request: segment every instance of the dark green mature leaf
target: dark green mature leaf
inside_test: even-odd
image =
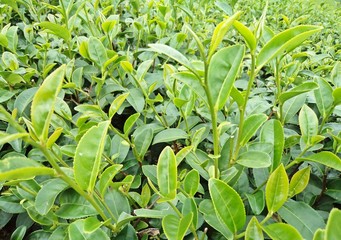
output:
[[[331,152],[324,151],[322,152],[321,152],[304,157],[296,158],[295,161],[300,162],[305,161],[309,161],[316,162],[335,169],[339,171],[341,171],[341,160],[338,156]]]
[[[207,86],[210,93],[211,102],[213,103],[216,110],[220,110],[225,104],[229,96],[235,80],[239,72],[244,55],[245,51],[245,47],[241,45],[235,45],[233,46],[227,47],[220,50],[214,54],[208,67]]]
[[[303,202],[297,202],[293,200],[289,200],[289,201],[285,203],[283,207],[278,211],[279,215],[289,224],[295,227],[302,235],[306,239],[312,239],[315,232],[318,228],[324,228],[325,224],[323,218],[310,206]]]
[[[314,34],[320,31],[322,28],[318,26],[304,25],[300,25],[302,26],[297,26],[286,30],[276,35],[268,42],[266,44],[261,50],[258,55],[256,62],[257,70],[259,70],[266,64],[273,59],[280,56],[285,52],[287,53],[293,50],[297,47],[308,38]]]
[[[214,207],[216,214],[221,220],[229,229],[231,232],[235,233],[243,227],[246,221],[246,217],[244,205],[241,198],[237,192],[231,187],[222,181],[217,179],[209,179],[209,191]]]
[[[176,128],[169,128],[171,129],[166,129],[162,131],[155,135],[153,142],[153,144],[155,144],[165,142],[170,142],[175,141],[181,139],[187,139],[188,137],[188,135],[184,130]]]
[[[11,240],[20,240],[24,239],[24,237],[26,233],[27,227],[24,225],[19,226],[14,232],[13,232],[11,236]]]
[[[303,239],[299,232],[292,226],[288,224],[282,223],[275,223],[263,227],[263,230],[269,235],[271,239],[276,240],[293,240],[291,239],[303,240]]]
[[[265,202],[264,191],[262,190],[260,190],[255,193],[251,194],[246,194],[246,196],[249,202],[251,208],[254,214],[259,215],[263,210],[265,206]]]
[[[86,240],[99,239],[108,240],[110,239],[108,235],[100,228],[92,229],[91,230],[87,229],[87,227],[89,220],[91,220],[91,224],[93,224],[97,221],[98,222],[97,218],[95,222],[93,219],[95,218],[88,218],[86,219],[80,219],[73,222],[69,225],[68,230],[68,236],[70,240],[81,240],[79,239]]]
[[[341,219],[341,210],[337,209],[338,208],[333,208],[330,213],[326,228],[325,237],[325,239],[340,239],[341,237],[341,230],[339,226]]]
[[[59,193],[68,188],[69,186],[67,183],[60,179],[56,178],[51,180],[42,187],[39,191],[36,197],[35,203],[35,207],[38,213],[44,215],[45,215],[49,212],[53,205]]]
[[[245,120],[241,135],[242,137],[240,140],[240,145],[243,146],[246,144],[257,131],[261,126],[267,119],[267,116],[264,114],[254,114],[250,116]]]
[[[167,146],[160,154],[157,166],[157,178],[159,189],[161,196],[167,200],[171,200],[175,198],[176,197],[177,185],[177,167],[176,158],[172,149],[168,146]]]
[[[47,140],[48,135],[48,131],[50,124],[57,96],[62,87],[64,77],[65,69],[65,65],[63,65],[57,69],[46,78],[34,96],[31,109],[31,113],[32,123],[36,134],[39,139],[44,142]]]
[[[54,169],[46,167],[35,161],[31,159],[23,157],[10,157],[0,161],[0,181],[5,181],[19,179],[25,179],[32,178],[38,175],[54,175],[55,172]]]
[[[148,149],[152,142],[153,138],[153,130],[150,128],[145,128],[137,134],[134,138],[134,143],[140,157],[143,157],[146,153]]]
[[[76,149],[74,164],[74,171],[75,179],[77,183],[83,190],[87,190],[88,192],[92,192],[95,185],[98,174],[104,148],[105,141],[110,121],[100,123],[96,126],[91,127],[83,136],[80,141]]]
[[[207,199],[206,199],[202,201],[199,206],[199,210],[203,215],[206,222],[212,227],[218,231],[227,239],[233,239],[233,234],[226,224],[223,223],[220,218],[217,214],[215,210],[214,206],[211,200]]]
[[[173,215],[168,215],[162,219],[162,226],[165,233],[165,234],[169,240],[179,240],[183,239],[184,236],[192,221],[193,215],[192,213],[189,214],[181,218],[177,216]]]
[[[286,201],[288,197],[289,189],[289,182],[287,174],[283,165],[282,163],[270,176],[266,186],[265,195],[266,193],[266,203],[269,213],[272,214],[280,209],[282,206]]]
[[[272,120],[267,121],[263,126],[260,133],[260,142],[271,143],[273,146],[273,150],[271,153],[272,158],[272,162],[271,171],[272,171],[278,167],[281,161],[284,147],[284,132],[282,124],[278,120],[274,119],[270,119]]]

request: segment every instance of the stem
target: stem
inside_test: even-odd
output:
[[[242,107],[240,110],[240,115],[239,128],[237,142],[236,148],[234,153],[234,157],[230,160],[232,160],[231,165],[232,166],[237,158],[241,147],[242,147],[240,143],[242,138],[242,134],[245,120],[245,114],[248,100],[251,90],[253,84],[255,79],[256,73],[255,67],[256,65],[256,59],[254,54],[251,54],[251,69],[250,76],[246,92],[243,106]]]

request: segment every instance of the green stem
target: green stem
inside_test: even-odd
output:
[[[230,160],[232,161],[230,165],[232,166],[235,162],[238,156],[241,147],[241,140],[243,136],[242,135],[245,119],[245,114],[249,96],[255,79],[256,73],[256,68],[255,70],[256,64],[256,59],[254,54],[251,54],[251,69],[250,76],[246,92],[244,100],[244,103],[241,109],[240,110],[240,117],[238,134],[237,141],[236,150],[235,148],[234,157]]]

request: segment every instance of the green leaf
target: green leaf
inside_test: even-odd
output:
[[[332,81],[337,88],[341,87],[341,62],[339,61],[337,61],[334,66],[334,67],[331,72],[331,77]]]
[[[211,102],[213,103],[216,110],[220,110],[225,104],[228,98],[233,87],[234,82],[239,72],[243,59],[245,51],[245,47],[242,45],[234,45],[229,47],[223,48],[213,55],[208,68],[208,81],[207,86],[210,93]]]
[[[245,240],[260,240],[264,239],[262,230],[261,226],[258,221],[256,217],[254,216],[253,216],[250,221],[246,229],[245,234]]]
[[[6,36],[7,35],[5,35],[1,33],[0,34],[0,45],[4,47],[7,47],[8,45],[8,40]]]
[[[319,213],[307,204],[303,202],[297,202],[291,199],[286,202],[282,208],[278,211],[279,215],[289,224],[295,227],[302,235],[306,239],[312,239],[315,231],[319,228],[324,228],[325,224],[323,219]]]
[[[20,133],[8,134],[0,131],[0,146],[2,145],[18,139],[20,139],[24,137],[28,137],[30,135],[26,133]]]
[[[213,205],[212,201],[208,199],[206,199],[202,201],[199,206],[199,211],[203,214],[205,221],[206,222],[212,227],[222,234],[226,239],[233,239],[233,234],[230,230],[221,220],[218,216]]]
[[[107,53],[105,48],[101,41],[98,38],[94,37],[90,37],[88,43],[88,51],[89,57],[98,67],[103,68],[103,67],[108,59]]]
[[[299,240],[303,240],[303,239],[299,232],[292,226],[288,224],[282,223],[275,223],[263,227],[263,229],[271,239],[276,240],[294,240],[292,239]]]
[[[76,149],[74,161],[74,171],[75,179],[78,185],[84,190],[86,190],[90,193],[92,192],[95,185],[101,162],[107,132],[110,122],[106,121],[100,123],[96,126],[91,127],[82,137]]]
[[[200,178],[198,170],[192,169],[186,176],[183,183],[184,188],[185,192],[189,194],[189,196],[193,197],[196,193],[198,190],[200,182]]]
[[[287,174],[283,165],[282,163],[270,176],[266,186],[266,191],[265,189],[266,197],[266,203],[269,213],[272,214],[280,209],[282,206],[286,201],[288,197],[289,189],[289,182]]]
[[[243,166],[250,168],[262,168],[269,167],[271,164],[271,158],[267,153],[258,151],[248,151],[241,154],[240,154],[236,162],[237,163]]]
[[[319,88],[317,88],[314,92],[315,97],[316,101],[316,104],[320,113],[321,113],[323,119],[326,119],[331,113],[332,108],[333,110],[334,101],[333,94],[333,90],[329,83],[325,80],[321,78],[319,78],[315,80],[318,84]]]
[[[85,198],[81,196],[73,190],[72,189],[68,189],[60,194],[59,198],[60,207],[56,210],[55,215],[61,218],[66,219],[76,219],[90,216],[94,216],[98,214],[96,210]]]
[[[209,179],[209,191],[214,207],[216,214],[221,221],[228,227],[231,232],[235,233],[243,227],[246,221],[246,217],[244,205],[242,200],[238,193],[231,187],[224,182],[220,180],[216,179]]]
[[[47,139],[48,135],[48,131],[50,124],[57,96],[62,87],[65,71],[65,65],[63,65],[57,69],[46,78],[36,93],[33,99],[31,110],[31,115],[33,127],[38,138],[44,143]]]
[[[278,167],[281,161],[284,147],[284,130],[282,125],[279,120],[274,119],[270,119],[272,120],[267,121],[263,126],[260,133],[260,142],[262,142],[269,143],[273,145],[273,150],[271,153],[272,161],[271,172]]]
[[[108,240],[110,239],[108,235],[100,228],[96,228],[98,229],[92,231],[88,229],[87,228],[87,222],[89,218],[85,219],[80,219],[73,222],[68,226],[68,236],[70,240],[84,240],[99,239]],[[91,220],[93,219],[92,217]]]
[[[32,178],[38,175],[54,175],[55,171],[51,168],[46,167],[31,159],[23,157],[9,157],[0,161],[0,181],[4,181],[20,179],[27,179]]]
[[[338,156],[331,152],[324,151],[322,152],[321,152],[304,157],[296,158],[295,161],[300,162],[305,161],[309,161],[316,162],[335,169],[339,171],[341,171],[341,160]]]
[[[284,92],[285,93],[280,94],[279,98],[279,102],[282,104],[289,99],[301,94],[304,93],[314,90],[318,88],[318,85],[314,82],[307,82],[300,84],[300,85],[293,88],[288,91]]]
[[[137,134],[134,138],[134,143],[138,153],[141,158],[143,158],[152,142],[153,138],[153,130],[150,128],[145,128]]]
[[[288,53],[293,50],[304,42],[308,38],[322,29],[323,28],[318,26],[304,25],[299,25],[301,26],[296,26],[279,33],[270,39],[270,41],[266,43],[260,51],[257,58],[256,62],[257,70],[258,71],[266,64],[273,59],[280,56],[285,52]]]
[[[315,232],[313,239],[314,240],[324,240],[326,239],[325,234],[325,230],[319,229]]]
[[[235,20],[233,24],[233,25],[237,30],[243,37],[245,41],[251,52],[254,52],[256,48],[257,45],[256,38],[250,29],[245,26],[245,25],[240,22],[236,20]]]
[[[233,100],[237,103],[238,107],[242,107],[244,105],[245,101],[243,96],[236,87],[233,86],[231,90],[231,93],[230,94]]]
[[[251,194],[246,194],[246,196],[249,202],[251,208],[254,214],[257,215],[261,214],[265,206],[265,201],[264,194],[263,190],[260,190],[255,193]]]
[[[248,143],[248,142],[251,138],[257,131],[261,126],[267,120],[267,116],[264,114],[253,114],[246,119],[243,126],[242,131],[240,143],[241,146],[243,146]]]
[[[37,212],[42,215],[46,215],[49,212],[53,205],[58,195],[61,192],[69,187],[67,183],[60,179],[52,179],[41,188],[38,193],[35,200],[35,207]]]
[[[333,208],[330,213],[326,228],[325,237],[325,239],[340,239],[341,237],[341,230],[339,226],[341,219],[341,210],[337,209],[338,208]]]
[[[307,96],[307,94],[301,94],[297,96],[290,99],[283,104],[283,114],[282,118],[284,121],[286,123],[293,118],[296,114],[301,108],[304,104]]]
[[[55,35],[62,38],[67,42],[70,40],[71,36],[71,35],[68,29],[65,27],[55,23],[45,21],[45,22],[38,23],[37,25],[52,32]]]
[[[171,129],[166,129],[162,131],[155,135],[153,142],[153,145],[159,143],[166,142],[170,142],[175,141],[181,139],[187,139],[188,137],[188,135],[184,130],[176,128],[169,128]]]
[[[119,219],[119,216],[123,213],[129,213],[131,212],[131,208],[129,202],[127,198],[122,192],[115,189],[109,188],[105,195],[104,200],[108,207],[109,207],[110,213],[106,209],[105,211],[106,215],[111,218],[112,218],[112,214],[117,219]]]
[[[171,58],[187,68],[191,71],[196,73],[195,69],[187,58],[181,53],[177,50],[173,48],[163,44],[150,44],[148,45],[151,49],[151,50],[156,52],[160,54],[163,54]]]
[[[20,240],[24,239],[24,238],[27,228],[25,225],[22,225],[18,227],[12,234],[10,239],[13,240]]]
[[[193,74],[189,72],[180,72],[172,75],[172,77],[173,77],[178,80],[185,84],[199,97],[205,102],[208,107],[208,100],[204,89],[199,79]]]
[[[289,188],[289,196],[292,197],[295,195],[299,194],[301,192],[305,189],[309,182],[310,174],[310,167],[306,167],[306,168],[300,170],[294,174],[290,181]]]
[[[333,96],[334,102],[334,106],[340,105],[341,103],[341,87],[337,87],[339,88],[334,89],[332,94]]]
[[[307,145],[310,145],[312,137],[318,134],[318,120],[316,115],[314,111],[306,105],[304,105],[301,110],[299,114],[299,125],[301,130],[302,138]]]
[[[136,122],[140,116],[140,113],[136,113],[130,116],[129,117],[125,122],[123,130],[124,130],[124,134],[127,136],[128,136],[131,130]]]
[[[110,119],[114,116],[121,106],[127,97],[128,97],[129,93],[125,93],[123,94],[122,94],[115,98],[111,105],[110,104],[109,113],[109,117]]]
[[[193,215],[192,213],[189,214],[181,218],[177,216],[173,215],[168,215],[162,219],[162,226],[165,233],[165,234],[169,240],[182,240],[184,237],[192,221]]]
[[[106,191],[113,179],[116,174],[122,169],[123,165],[119,164],[115,164],[105,169],[103,173],[101,174],[99,182],[99,186],[98,186],[101,196],[104,196]]]
[[[177,187],[177,169],[176,158],[172,149],[168,146],[161,152],[161,153],[158,160],[157,169],[157,179],[160,193],[162,197],[168,200],[172,200],[176,197]]]
[[[239,11],[235,13],[235,14],[219,23],[214,30],[210,45],[208,56],[208,61],[209,63],[212,56],[222,41],[227,32],[232,25],[236,19],[238,19],[241,14],[241,12]]]

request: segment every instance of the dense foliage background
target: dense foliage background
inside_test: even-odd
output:
[[[339,228],[341,195],[341,23],[341,5],[333,0],[258,1],[162,0],[82,0],[0,0],[0,190],[0,239],[8,239],[295,239],[341,239]]]

